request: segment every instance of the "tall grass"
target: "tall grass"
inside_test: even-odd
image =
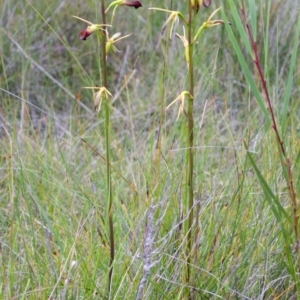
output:
[[[298,202],[293,171],[293,163],[287,152],[284,139],[279,128],[279,122],[283,127],[283,133],[286,129],[286,122],[287,106],[291,99],[291,89],[293,78],[294,67],[299,41],[300,25],[300,21],[297,23],[294,40],[294,45],[292,48],[290,63],[289,74],[283,97],[283,105],[281,117],[281,121],[276,121],[274,105],[271,100],[268,81],[264,72],[257,43],[256,30],[256,22],[252,19],[255,14],[255,7],[251,4],[249,9],[252,20],[251,26],[248,20],[248,11],[243,0],[241,8],[242,16],[237,15],[237,9],[233,1],[228,1],[232,9],[235,13],[235,21],[244,42],[248,47],[249,54],[253,53],[253,60],[258,72],[258,76],[268,109],[268,113],[263,103],[261,96],[257,97],[263,112],[267,112],[266,117],[270,120],[272,129],[274,130],[277,147],[277,152],[279,156],[283,176],[286,182],[286,187],[288,191],[288,197],[290,201],[290,205],[293,209],[292,222],[289,210],[284,208],[278,196],[272,190],[263,174],[250,153],[248,153],[250,159],[269,204],[276,218],[282,229],[283,238],[286,242],[285,253],[287,264],[287,269],[294,281],[297,288],[297,293],[299,293],[297,270],[300,271],[299,258],[300,251],[299,242]],[[242,68],[247,72],[249,67],[241,54],[241,51],[229,26],[227,24],[227,29],[238,56]],[[258,84],[253,80],[253,75],[247,77],[253,91],[258,92],[259,88]],[[269,20],[270,3],[267,7],[266,20]],[[294,256],[290,244],[295,244],[295,259]],[[267,53],[269,48],[265,47],[265,59],[268,59]],[[290,231],[295,231],[291,240]],[[244,23],[244,27],[240,24]]]
[[[166,111],[167,106],[183,92],[190,89],[189,72],[181,40],[175,34],[183,35],[182,21],[175,25],[171,40],[169,28],[162,35],[161,28],[170,14],[146,9],[150,7],[162,7],[181,12],[186,19],[189,15],[188,2],[165,1],[147,1],[139,10],[121,8],[117,10],[109,32],[122,31],[122,35],[133,34],[117,45],[121,53],[111,52],[107,59],[107,88],[112,95],[109,107],[104,101],[100,115],[94,114],[90,90],[81,88],[102,85],[103,52],[92,35],[85,43],[77,39],[83,24],[71,16],[79,16],[93,23],[101,23],[101,2],[79,0],[70,7],[66,1],[37,2],[7,0],[0,3],[0,137],[0,233],[1,249],[0,298],[20,299],[186,299],[190,294],[196,299],[289,299],[298,297],[298,255],[296,234],[300,185],[299,166],[299,56],[297,52],[299,28],[297,3],[293,1],[248,1],[242,14],[242,1],[224,1],[222,10],[213,18],[223,19],[226,24],[206,31],[194,46],[193,156],[193,227],[190,263],[190,277],[187,283],[187,229],[182,227],[189,222],[186,206],[188,137],[188,119],[183,113],[178,117],[178,100]],[[110,107],[110,162],[113,199],[114,259],[112,264],[110,232],[108,224],[107,146],[105,112]],[[265,79],[279,134],[285,148],[286,158],[281,154],[280,145],[273,128],[261,77],[254,62],[253,42],[247,32],[247,23],[253,35],[262,72]],[[195,32],[219,5],[214,0],[208,9],[202,9],[194,16]],[[290,181],[286,178],[292,178],[295,196],[291,193]],[[106,287],[108,277],[111,284],[109,294]]]

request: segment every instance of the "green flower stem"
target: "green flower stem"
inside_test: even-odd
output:
[[[194,167],[193,149],[194,141],[194,122],[193,117],[194,95],[194,78],[193,55],[193,37],[192,39],[193,31],[193,15],[194,11],[191,4],[191,1],[189,1],[189,15],[188,38],[188,50],[189,58],[188,62],[189,66],[189,89],[188,110],[187,114],[188,118],[188,138],[187,142],[188,146],[187,161],[187,170],[186,172],[187,178],[188,210],[188,223],[187,228],[188,232],[187,237],[187,278],[186,276],[187,285],[190,286],[190,281],[191,277],[190,270],[190,265],[192,246],[192,235],[193,213],[193,207],[194,201],[193,197],[194,189],[194,177],[193,179]],[[190,289],[188,293],[190,299]]]
[[[110,98],[106,96],[105,107],[105,136],[106,152],[107,186],[106,194],[107,204],[107,209],[109,229],[110,247],[110,261],[109,265],[108,288],[108,296],[110,293],[112,281],[113,270],[114,254],[115,251],[114,246],[114,238],[113,215],[113,208],[112,206],[113,202],[113,198],[111,176],[110,149],[110,136],[111,126],[110,122],[111,108]],[[102,74],[103,86],[107,89],[107,75],[106,52],[106,46],[107,38],[106,34],[103,34],[102,41]],[[103,0],[101,1],[102,23],[106,25],[105,5]],[[105,31],[105,27],[102,29]]]

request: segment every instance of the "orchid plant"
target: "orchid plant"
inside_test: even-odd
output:
[[[114,255],[115,251],[113,217],[113,196],[111,172],[110,145],[111,125],[110,123],[112,94],[108,89],[107,68],[107,58],[111,50],[118,51],[115,45],[118,42],[130,36],[130,34],[123,36],[118,32],[110,36],[109,30],[112,26],[114,16],[118,8],[123,6],[132,7],[136,9],[143,6],[140,1],[123,1],[125,0],[113,1],[106,9],[105,7],[104,0],[101,1],[102,24],[95,24],[80,17],[74,16],[76,18],[88,24],[87,28],[83,30],[79,33],[79,39],[85,41],[86,41],[88,37],[94,33],[96,33],[99,42],[102,46],[102,56],[101,60],[102,82],[99,87],[87,87],[85,88],[93,90],[94,104],[94,109],[96,113],[99,113],[101,108],[101,104],[105,103],[105,134],[106,156],[106,167],[107,171],[106,175],[107,183],[106,187],[107,211],[108,220],[107,221],[109,229],[110,249],[109,276],[108,274],[108,291],[107,289],[108,299],[111,292],[113,273]],[[111,24],[107,24],[106,20],[106,16],[110,9],[114,7],[112,15]]]
[[[174,104],[179,101],[180,103],[178,117],[182,114],[187,118],[187,148],[186,186],[185,213],[186,217],[185,228],[185,232],[187,237],[186,258],[186,286],[192,286],[191,279],[191,271],[190,269],[192,253],[193,225],[194,219],[193,215],[194,205],[194,155],[193,151],[194,143],[194,124],[193,109],[195,97],[194,92],[194,66],[193,57],[195,45],[199,40],[203,32],[207,29],[215,26],[224,24],[223,20],[214,20],[213,18],[221,8],[216,9],[204,23],[195,31],[195,17],[202,7],[209,9],[213,0],[189,0],[188,2],[189,12],[186,18],[182,12],[159,8],[149,8],[152,10],[161,11],[166,13],[169,15],[161,28],[163,34],[169,25],[170,38],[175,35],[181,40],[183,45],[189,80],[189,85],[188,89],[181,92],[182,93],[165,108],[168,109]],[[176,32],[176,26],[181,20],[183,24],[183,35],[181,35]],[[187,292],[189,300],[192,292],[188,287]],[[187,104],[187,110],[185,107]]]

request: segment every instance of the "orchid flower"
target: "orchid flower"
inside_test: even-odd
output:
[[[214,27],[215,26],[224,24],[224,21],[222,20],[212,20],[212,19],[217,12],[222,8],[220,7],[214,11],[207,20],[207,21],[202,24],[202,25],[198,30],[193,40],[193,43],[196,42],[196,41],[204,30],[205,29],[210,27]]]
[[[172,106],[175,102],[180,101],[180,103],[177,119],[179,118],[180,114],[180,113],[184,113],[182,114],[187,115],[185,110],[184,107],[185,97],[187,96],[192,99],[193,99],[193,96],[187,91],[183,91],[178,97],[169,104],[166,108],[166,110],[170,108],[170,106]]]
[[[202,5],[206,8],[208,8],[211,4],[211,0],[191,0],[191,2],[192,8],[196,10],[197,13]]]
[[[112,97],[112,94],[104,87],[83,87],[86,89],[98,90],[98,92],[94,93],[94,112],[95,110],[98,114],[100,112],[101,106],[103,99],[107,99],[110,97]]]
[[[115,7],[114,8],[112,15],[111,23],[112,25],[113,21],[117,7],[121,6],[125,6],[134,7],[135,9],[139,9],[137,8],[142,7],[142,5],[140,1],[133,1],[117,0],[118,1],[114,1],[111,3],[110,4],[105,11],[105,13],[107,13],[111,7]]]
[[[121,35],[121,33],[119,32],[115,34],[110,38],[108,37],[108,33],[107,35],[106,52],[107,55],[111,49],[115,52],[117,51],[120,52],[113,44],[117,42],[130,36],[131,34],[126,35],[122,37],[120,37]]]
[[[189,53],[189,44],[187,39],[185,35],[185,27],[183,27],[183,36],[182,36],[177,33],[176,32],[176,36],[180,38],[183,44],[185,51],[185,59],[186,57],[187,66],[189,66],[189,60],[190,62]]]
[[[98,30],[99,30],[99,32],[103,34],[104,29],[102,28],[105,27],[109,26],[111,25],[103,24],[94,24],[86,20],[76,16],[73,16],[73,17],[82,21],[90,25],[86,28],[88,29],[83,30],[79,33],[79,37],[81,40],[85,40],[94,32]]]
[[[139,9],[137,8],[142,7],[142,5],[140,1],[132,1],[116,0],[118,1],[113,1],[107,8],[105,12],[106,13],[108,12],[111,7],[116,6],[114,7],[121,6],[125,6],[134,7],[135,9]]]
[[[174,26],[175,25],[178,23],[180,17],[187,25],[188,23],[188,22],[184,17],[182,13],[178,11],[173,11],[164,9],[156,8],[150,8],[148,9],[162,11],[169,13],[170,13],[170,15],[166,21],[164,23],[162,27],[162,33],[164,33],[165,29],[166,29],[168,24],[171,23],[170,30],[170,39],[171,39]]]

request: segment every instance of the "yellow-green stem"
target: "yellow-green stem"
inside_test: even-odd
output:
[[[110,293],[111,288],[113,271],[114,253],[114,238],[113,215],[113,198],[112,189],[111,174],[110,151],[110,122],[111,106],[110,99],[111,98],[107,97],[105,103],[105,135],[106,153],[107,185],[106,195],[108,206],[107,204],[108,221],[109,227],[110,249],[110,261],[109,265],[108,288],[108,296]],[[102,42],[102,70],[103,86],[108,89],[107,82],[107,75],[106,52],[106,41],[107,39],[105,30],[107,29],[104,26],[104,32]],[[101,1],[102,23],[106,25],[105,5],[103,0]]]
[[[193,56],[193,41],[192,36],[193,32],[193,17],[194,11],[191,4],[191,1],[189,1],[189,23],[188,30],[189,64],[189,89],[190,97],[188,103],[188,113],[187,111],[188,119],[188,137],[187,170],[187,178],[188,200],[188,224],[187,228],[188,232],[187,237],[187,285],[190,285],[191,274],[190,273],[190,262],[192,254],[192,235],[193,213],[193,209],[194,201],[193,197],[194,189],[193,177],[194,169],[193,158],[194,132],[193,108],[194,88],[194,79]],[[189,298],[191,297],[190,290],[189,293]]]

